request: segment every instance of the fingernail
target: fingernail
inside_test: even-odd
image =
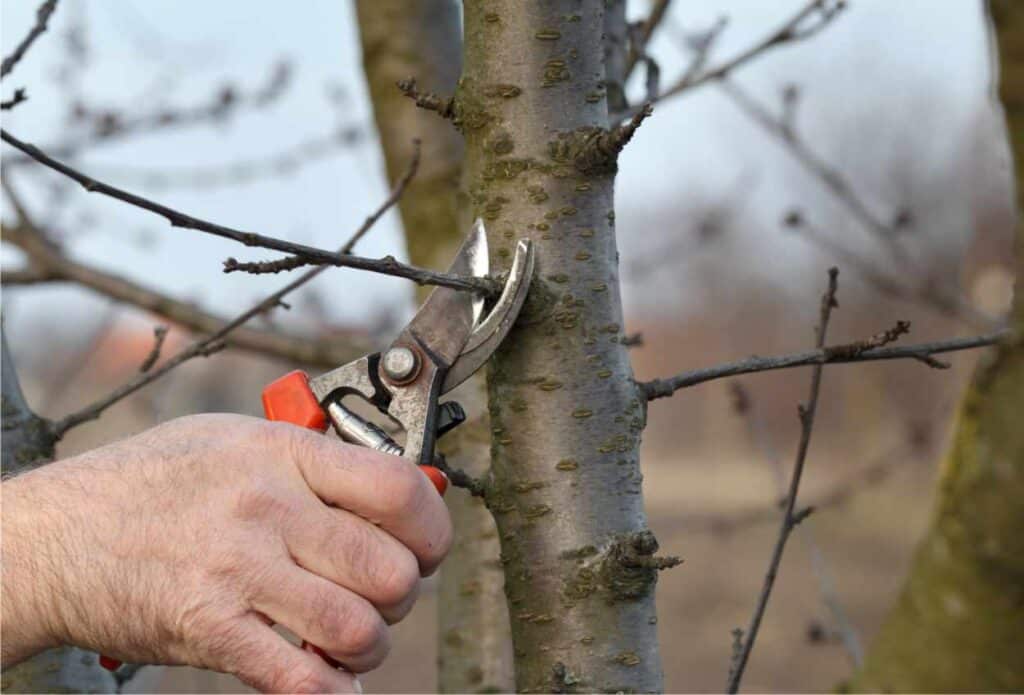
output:
[[[357,693],[363,693],[363,688],[361,682],[356,676],[353,680],[353,687]]]

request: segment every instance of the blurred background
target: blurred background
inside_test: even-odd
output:
[[[1012,215],[1007,147],[990,102],[989,50],[980,2],[854,0],[838,19],[812,38],[768,52],[736,72],[727,84],[714,82],[660,103],[620,158],[616,207],[629,332],[643,335],[631,353],[638,378],[650,378],[749,356],[800,351],[811,346],[818,301],[830,264],[840,267],[840,305],[829,336],[832,344],[868,337],[906,318],[914,341],[981,332],[1007,309],[1011,288]],[[346,2],[277,3],[65,0],[42,38],[4,87],[27,86],[30,101],[2,114],[5,128],[105,180],[219,223],[325,247],[340,245],[388,193],[362,72],[353,8]],[[820,507],[787,552],[745,684],[752,691],[829,690],[851,671],[850,633],[867,645],[894,597],[922,528],[957,398],[976,354],[954,354],[950,371],[904,362],[827,368],[801,500]],[[648,511],[664,552],[683,556],[685,565],[661,576],[657,601],[667,690],[720,690],[728,667],[732,628],[747,623],[776,531],[777,505],[797,441],[796,404],[806,396],[808,373],[789,370],[702,385],[651,405],[642,458]],[[285,283],[283,277],[221,273],[224,257],[261,258],[229,242],[167,226],[160,219],[86,192],[3,147],[3,179],[68,256],[228,317]],[[18,247],[3,243],[3,317],[29,402],[45,417],[63,416],[131,377],[150,349],[156,317],[67,283],[12,284],[5,275],[25,262]],[[188,364],[70,434],[58,451],[65,457],[183,414],[215,410],[259,414],[261,386],[294,365],[229,350]],[[412,284],[396,279],[335,268],[295,295],[291,307],[256,322],[303,336],[355,331],[371,341],[385,339],[414,309]],[[803,2],[674,2],[652,49],[666,83],[683,73],[712,31],[711,66],[741,52],[781,25]],[[363,681],[368,691],[417,691],[434,684],[436,624],[432,585],[408,620],[396,627],[393,658]],[[237,690],[234,679],[183,669],[146,669],[132,686],[138,690]],[[405,255],[397,213],[391,211],[356,249],[365,256]],[[33,22],[36,0],[3,0],[0,36],[6,54]],[[164,356],[187,344],[189,333],[172,325]],[[835,605],[850,621],[846,647],[835,631]],[[629,16],[644,18],[648,2],[630,1]],[[1,216],[7,225],[15,214],[5,194]],[[643,94],[642,74],[629,91]]]

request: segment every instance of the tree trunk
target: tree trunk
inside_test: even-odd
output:
[[[458,6],[450,0],[435,0],[410,3],[405,0],[360,0],[357,6],[365,70],[389,177],[395,179],[405,170],[412,155],[412,137],[418,137],[424,142],[421,167],[399,203],[409,257],[415,265],[444,270],[467,232],[470,214],[458,215],[456,195],[463,154],[462,138],[451,125],[433,113],[418,109],[397,89],[396,82],[415,76],[424,88],[449,94],[455,87],[461,64],[461,30]],[[509,620],[503,596],[504,579],[498,559],[500,552],[494,521],[480,499],[454,489],[446,496],[456,531],[455,543],[441,570],[438,610],[438,685],[440,692],[507,692],[514,688]],[[473,475],[483,475],[489,464],[489,431],[483,375],[460,388],[455,397],[476,417],[444,437],[438,445],[450,464]],[[420,288],[421,299],[432,288]]]
[[[1024,407],[1024,232],[1017,222],[1018,259],[1015,302],[1011,319],[1015,335],[979,366],[960,409],[956,434],[941,475],[936,514],[918,550],[901,596],[883,626],[860,673],[852,680],[851,689],[889,692],[928,691],[1024,692],[1024,497],[1024,430],[1021,426],[1021,412]],[[1024,4],[1005,1],[992,3],[991,10],[998,41],[1000,94],[1005,110],[1012,149],[1018,166],[1024,159]],[[1024,197],[1024,186],[1018,173],[1017,184],[1018,212]]]
[[[96,654],[73,648],[47,650],[17,665],[4,670],[0,679],[0,690],[8,692],[117,692],[118,684],[113,675],[99,667]],[[0,327],[0,342],[2,346],[2,382],[2,460],[3,472],[5,476],[53,459],[56,440],[46,421],[36,415],[29,407],[21,389],[15,366],[8,347],[4,329]]]
[[[602,53],[603,0],[467,0],[464,4],[464,70],[449,113],[467,140],[463,193],[472,212],[486,220],[493,264],[506,267],[517,239],[531,238],[537,250],[537,273],[522,317],[491,363],[489,381],[493,468],[485,479],[486,503],[498,522],[516,661],[516,685],[520,691],[658,691],[663,687],[653,594],[658,567],[672,563],[652,556],[657,546],[646,525],[637,452],[645,414],[624,346],[614,227],[613,192],[616,156],[637,125],[609,131]]]

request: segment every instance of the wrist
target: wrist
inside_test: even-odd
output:
[[[46,497],[56,494],[55,489],[46,490],[47,476],[29,473],[2,483],[2,613],[0,617],[3,633],[2,661],[5,668],[46,649],[58,646],[63,642],[58,625],[55,597],[61,592],[63,564],[58,555],[64,531],[59,506],[48,502]]]

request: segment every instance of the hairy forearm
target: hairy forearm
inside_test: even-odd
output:
[[[48,648],[58,646],[52,600],[59,586],[60,560],[56,557],[55,546],[59,546],[62,532],[58,506],[44,496],[39,484],[43,476],[28,474],[2,482],[2,569],[2,612],[0,616],[0,629],[2,633],[2,666],[6,668]]]

